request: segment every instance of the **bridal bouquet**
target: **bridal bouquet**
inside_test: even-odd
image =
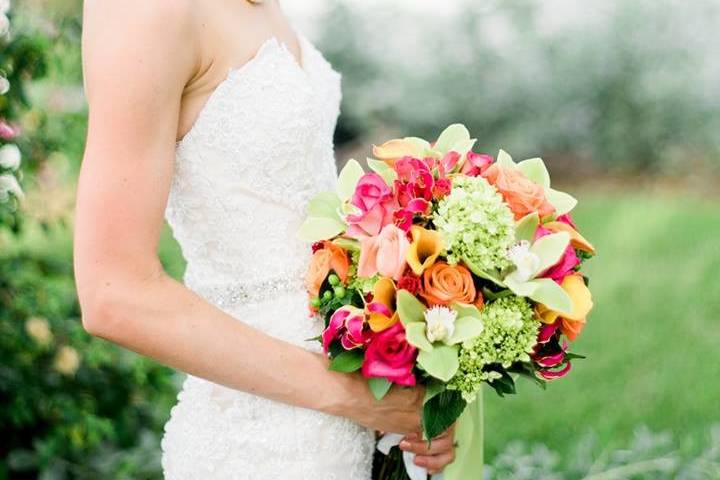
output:
[[[568,343],[580,335],[593,304],[587,280],[579,271],[584,261],[595,253],[593,246],[578,232],[570,214],[577,200],[551,187],[549,173],[540,157],[517,162],[502,150],[497,158],[472,152],[475,141],[463,125],[451,125],[433,143],[414,137],[392,140],[374,147],[367,174],[357,161],[350,160],[339,175],[336,191],[318,194],[308,205],[309,216],[301,227],[300,237],[312,243],[313,254],[306,280],[311,312],[323,318],[326,326],[319,339],[334,371],[362,373],[376,398],[381,399],[394,384],[404,386],[425,385],[426,393],[422,419],[425,438],[433,439],[454,424],[486,383],[501,395],[515,393],[515,380],[522,375],[542,385],[567,374],[576,355],[568,351]],[[405,457],[406,471],[385,472],[383,478],[426,478],[426,473]],[[384,443],[386,452],[400,439],[390,435]],[[389,456],[400,456],[394,447]]]

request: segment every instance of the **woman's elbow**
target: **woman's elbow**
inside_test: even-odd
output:
[[[121,324],[120,313],[123,309],[121,302],[116,295],[102,289],[91,286],[83,286],[78,284],[78,296],[80,304],[82,324],[85,330],[92,335],[109,340],[118,341],[121,331]]]

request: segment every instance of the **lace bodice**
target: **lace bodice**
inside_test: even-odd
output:
[[[309,246],[297,240],[297,231],[305,215],[306,204],[315,193],[334,188],[336,177],[332,140],[340,102],[340,77],[306,39],[300,36],[301,63],[274,37],[265,42],[251,61],[241,68],[232,71],[209,99],[192,129],[177,146],[175,171],[165,215],[188,263],[184,284],[233,317],[269,334],[308,349],[320,350],[316,342],[306,341],[322,332],[322,323],[309,317],[306,296],[301,285],[310,254]],[[369,480],[375,434],[347,420],[267,400],[190,376],[185,381],[162,438],[163,467],[166,480]]]
[[[166,216],[187,260],[186,284],[209,289],[208,294],[221,295],[221,289],[234,289],[239,300],[260,294],[268,284],[281,288],[299,280],[308,258],[308,246],[297,241],[296,232],[303,219],[307,202],[316,192],[332,189],[336,173],[332,142],[340,101],[340,77],[309,42],[300,36],[301,65],[284,45],[274,38],[266,40],[253,59],[240,69],[232,70],[210,98],[193,127],[177,146],[176,171],[169,198]]]

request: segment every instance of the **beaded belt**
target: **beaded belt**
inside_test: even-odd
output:
[[[213,285],[200,285],[192,288],[209,301],[219,307],[223,308],[266,301],[277,297],[283,293],[304,293],[303,283],[299,275],[295,274],[280,278],[270,279],[252,283]]]

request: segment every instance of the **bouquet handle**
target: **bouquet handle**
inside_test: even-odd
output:
[[[469,404],[459,419],[456,428],[455,436],[457,445],[456,460],[444,470],[444,480],[483,480],[484,452],[483,393],[481,389],[475,401]]]

